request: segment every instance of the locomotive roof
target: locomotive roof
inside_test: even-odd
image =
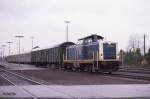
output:
[[[104,37],[101,36],[96,34],[92,34],[92,35],[82,38],[78,39],[79,40],[83,40],[85,39],[94,38],[96,35],[97,39],[101,39],[103,40]]]

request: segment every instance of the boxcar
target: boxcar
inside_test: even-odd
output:
[[[49,65],[49,66],[53,65],[58,66],[62,66],[63,62],[64,55],[66,54],[66,47],[73,45],[76,45],[72,42],[66,42],[62,43],[58,45],[52,47],[41,49],[37,49],[32,51],[31,54],[32,57],[31,58],[32,64],[36,64],[38,66],[44,66]]]
[[[31,53],[29,52],[25,53],[24,53],[13,55],[7,56],[6,59],[7,61],[13,63],[17,63],[30,64],[31,62]]]

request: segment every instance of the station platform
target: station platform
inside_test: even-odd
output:
[[[37,67],[33,65],[23,64],[17,64],[4,62],[0,62],[0,65],[8,69],[9,70],[34,70],[45,69],[43,68]]]
[[[131,84],[129,85],[85,85],[71,86],[51,85],[39,85],[21,86],[0,86],[0,99],[6,99],[4,98],[15,99],[150,99],[150,84]]]

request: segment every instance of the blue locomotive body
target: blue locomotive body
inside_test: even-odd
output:
[[[117,55],[117,43],[107,42],[103,42],[103,37],[96,35],[93,35],[80,39],[79,40],[80,43],[79,44],[67,47],[66,52],[66,60],[65,58],[64,63],[67,69],[68,68],[77,68],[81,70],[96,71],[110,72],[118,70],[120,61],[119,62],[119,57]],[[71,66],[73,67],[70,67]]]
[[[95,53],[99,51],[99,44],[97,43],[93,44],[85,45],[75,45],[68,48],[67,49],[67,60],[76,60],[74,59],[78,60],[93,59],[93,53]]]

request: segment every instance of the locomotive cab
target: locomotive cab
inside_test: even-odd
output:
[[[91,43],[100,42],[98,41],[103,40],[103,37],[98,35],[94,35],[96,34],[83,38],[79,39],[78,40],[79,43],[77,44],[86,45]]]

